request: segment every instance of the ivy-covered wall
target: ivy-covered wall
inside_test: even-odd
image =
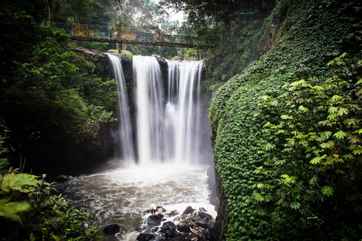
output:
[[[361,119],[361,23],[358,16],[362,13],[360,1],[349,1],[325,0],[311,1],[281,0],[268,18],[264,22],[260,35],[269,37],[269,45],[263,43],[267,38],[258,38],[257,46],[269,47],[264,55],[226,82],[216,93],[209,110],[209,116],[213,131],[216,168],[225,197],[224,204],[226,208],[224,236],[227,241],[254,240],[359,240],[362,236],[362,228],[358,220],[361,216],[361,166],[360,161],[362,152]],[[236,62],[241,62],[239,58],[232,58]]]

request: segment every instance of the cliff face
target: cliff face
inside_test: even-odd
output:
[[[273,121],[272,113],[266,113],[260,100],[269,96],[282,96],[285,91],[285,85],[308,76],[323,82],[331,72],[326,63],[346,52],[350,56],[359,56],[361,52],[361,24],[358,16],[361,12],[361,4],[357,1],[344,2],[335,0],[308,1],[279,1],[270,16],[262,20],[257,20],[239,29],[231,35],[240,35],[240,41],[233,45],[226,44],[208,63],[209,79],[215,83],[229,79],[216,91],[209,110],[209,118],[213,129],[214,151],[217,173],[220,179],[220,190],[223,190],[223,199],[217,224],[219,233],[223,233],[223,238],[227,240],[340,240],[353,240],[354,234],[361,234],[356,226],[351,225],[351,232],[339,227],[332,231],[332,226],[336,225],[336,217],[326,215],[327,210],[332,211],[335,200],[341,200],[337,195],[333,201],[309,200],[301,202],[307,206],[299,207],[286,193],[284,202],[290,205],[282,208],[276,197],[281,195],[276,187],[281,181],[279,176],[274,176],[278,171],[278,166],[269,167],[263,155],[265,146],[263,128],[266,123]],[[324,174],[317,177],[321,182],[328,178]],[[352,220],[342,220],[341,223],[348,223]],[[293,157],[287,161],[294,162]]]

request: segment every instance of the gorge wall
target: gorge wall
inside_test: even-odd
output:
[[[358,155],[353,156],[352,161],[347,164],[310,164],[311,155],[309,151],[295,134],[296,129],[319,135],[327,128],[317,126],[319,116],[325,116],[328,111],[310,114],[301,103],[292,117],[283,114],[296,105],[287,105],[284,96],[292,97],[296,95],[289,84],[302,79],[317,89],[322,85],[338,78],[348,79],[352,86],[348,89],[359,88],[356,83],[360,75],[361,43],[361,23],[358,17],[361,13],[361,4],[357,1],[287,1],[283,0],[278,2],[271,15],[262,20],[257,20],[245,24],[233,35],[233,40],[239,36],[236,45],[220,44],[215,55],[208,63],[208,78],[218,86],[223,85],[215,93],[209,111],[209,117],[212,126],[216,169],[218,175],[222,200],[220,207],[217,228],[221,240],[347,240],[356,240],[361,231],[361,227],[352,218],[362,214],[352,205],[361,206],[357,202],[360,191],[358,187]],[[352,94],[350,91],[336,88],[343,97],[352,101],[360,100],[360,96]],[[295,126],[280,126],[284,118],[293,118]],[[287,150],[288,141],[298,139],[297,144]],[[319,95],[303,96],[311,101],[311,108],[316,105],[312,99]],[[342,69],[341,65],[348,74],[343,77],[334,69]],[[337,94],[326,87],[326,98]],[[344,128],[336,123],[330,130],[337,131]],[[338,148],[332,151],[338,156],[343,154]],[[301,119],[303,115],[310,118],[294,120],[296,115]]]

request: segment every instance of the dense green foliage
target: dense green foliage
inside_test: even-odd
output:
[[[84,240],[100,240],[98,229],[90,222],[94,218],[85,212],[72,207],[60,194],[56,192],[54,186],[43,179],[37,176],[25,173],[21,173],[14,169],[8,167],[8,163],[6,157],[7,149],[4,145],[4,140],[9,136],[9,131],[1,124],[0,145],[0,222],[1,226],[0,235],[0,240],[13,241],[25,240],[29,241],[42,240],[56,241],[65,240],[79,241]]]
[[[360,9],[358,1],[343,3],[336,1],[280,1],[269,18],[265,20],[264,31],[267,37],[270,31],[271,45],[269,51],[242,72],[232,78],[218,90],[210,108],[210,119],[213,127],[216,165],[226,197],[227,209],[227,219],[225,236],[227,240],[357,240],[362,236],[361,226],[356,222],[361,216],[360,184],[361,164],[361,142],[360,137],[361,109],[360,82],[361,74],[360,36],[357,30],[361,28],[358,18]]]
[[[304,230],[312,230],[313,237],[322,240],[341,240],[346,237],[350,240],[356,240],[361,237],[362,225],[353,220],[353,216],[358,217],[362,214],[359,210],[361,205],[361,171],[362,139],[361,118],[362,110],[361,106],[362,90],[362,60],[343,54],[328,64],[330,72],[326,79],[312,76],[305,80],[296,81],[283,87],[283,94],[275,97],[269,96],[263,96],[257,102],[261,107],[260,115],[267,121],[262,130],[265,142],[259,152],[264,164],[257,167],[257,174],[265,177],[264,181],[256,184],[256,189],[252,196],[261,204],[267,203],[268,209],[272,214],[271,222],[276,224],[277,233],[283,233],[282,239],[285,240]]]
[[[85,212],[71,207],[67,201],[62,196],[57,193],[52,185],[34,175],[23,173],[19,173],[14,170],[6,171],[6,159],[0,159],[0,223],[2,227],[0,233],[0,240],[12,241],[25,240],[29,241],[38,240],[47,240],[51,241],[70,240],[74,241],[89,240],[97,240],[99,239],[96,227],[89,223],[92,217]],[[6,151],[4,147],[0,142],[0,151]]]
[[[51,25],[33,24],[38,20],[33,12],[34,8],[22,9],[22,1],[10,4],[0,11],[0,17],[7,20],[3,29],[0,51],[3,66],[0,77],[0,118],[11,131],[6,145],[10,147],[10,160],[14,166],[25,163],[27,168],[40,171],[64,172],[68,170],[75,170],[82,166],[90,166],[113,155],[112,144],[105,148],[107,140],[111,144],[111,127],[115,126],[114,111],[116,104],[116,82],[109,78],[111,71],[104,69],[106,58],[92,57],[87,56],[74,50],[77,46],[71,43],[67,35],[61,30]],[[12,6],[17,4],[18,9],[13,12],[9,12]],[[43,16],[45,22],[47,16]]]
[[[78,45],[71,42],[68,35],[62,30],[54,26],[55,21],[77,22],[92,19],[108,21],[105,11],[107,1],[19,1],[1,1],[0,15],[2,34],[0,40],[1,69],[0,78],[0,223],[1,227],[0,240],[14,241],[23,240],[98,240],[97,228],[92,223],[93,217],[83,211],[74,208],[55,190],[54,185],[37,176],[19,171],[32,171],[38,173],[48,172],[57,174],[67,172],[83,172],[87,168],[113,156],[113,149],[111,133],[112,129],[116,124],[115,120],[116,94],[116,83],[110,76],[111,71],[105,67],[105,56],[87,54],[77,49]]]

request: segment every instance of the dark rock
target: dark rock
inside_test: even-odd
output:
[[[149,233],[142,233],[138,235],[137,240],[138,241],[147,241],[154,240],[156,237],[156,235]]]
[[[166,238],[165,237],[161,235],[157,235],[152,241],[166,241]],[[169,241],[168,239],[167,241]]]
[[[212,228],[213,224],[213,219],[211,215],[207,213],[206,209],[200,208],[198,212],[192,218],[196,225],[200,226],[204,228]]]
[[[57,182],[65,182],[72,178],[72,176],[62,175],[60,175],[56,177],[55,180]]]
[[[194,209],[190,206],[188,206],[184,211],[182,215],[186,215],[191,214],[196,210]]]
[[[158,206],[155,208],[149,209],[144,212],[144,213],[157,214],[161,214],[167,211],[166,210],[166,209],[160,206]]]
[[[176,226],[178,231],[183,233],[187,233],[190,232],[190,225],[186,223],[182,222],[182,223],[177,224],[177,226]]]
[[[193,236],[190,234],[181,234],[183,235],[178,235],[173,238],[166,240],[169,241],[198,241],[197,239],[193,239]]]
[[[173,222],[169,221],[164,223],[163,224],[160,230],[160,233],[164,234],[166,238],[171,238],[175,237],[177,233],[176,226]]]
[[[153,214],[155,215],[151,215],[147,217],[146,221],[146,225],[150,227],[158,226],[160,225],[162,220],[164,216],[161,214]]]
[[[159,227],[155,226],[157,227],[153,227],[151,230],[152,233],[155,233],[159,231]]]
[[[169,216],[170,217],[171,217],[175,216],[179,214],[176,210],[174,210],[166,214]]]
[[[104,226],[103,229],[102,228],[104,234],[109,235],[116,235],[114,234],[119,233],[121,228],[120,225],[116,224],[111,224]]]

